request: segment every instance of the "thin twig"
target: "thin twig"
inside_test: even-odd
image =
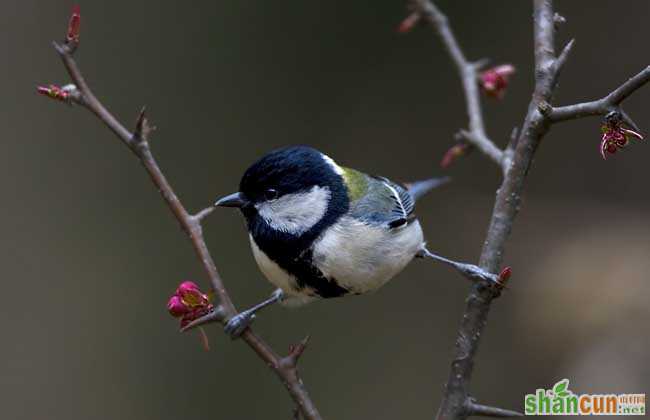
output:
[[[503,153],[486,134],[480,102],[480,94],[477,81],[479,68],[483,65],[484,61],[474,63],[467,60],[451,29],[446,16],[430,0],[414,0],[415,11],[436,30],[440,37],[446,50],[454,63],[461,78],[467,106],[467,112],[469,120],[469,129],[461,132],[462,136],[470,143],[503,169]]]
[[[308,335],[300,342],[296,344],[291,346],[287,355],[280,361],[281,365],[288,367],[296,367],[300,358],[301,358],[303,354],[306,349],[310,339],[310,336]]]
[[[200,221],[202,220],[210,214],[217,208],[213,206],[211,206],[200,211],[196,214],[193,216]]]
[[[150,149],[147,137],[151,129],[145,116],[144,110],[140,113],[133,134],[127,129],[107,110],[94,94],[86,82],[73,56],[77,44],[53,44],[78,91],[74,98],[76,103],[83,106],[95,114],[139,159],[169,208],[188,235],[200,261],[206,272],[219,302],[219,310],[205,316],[222,322],[235,315],[236,310],[220,276],[203,237],[201,220],[213,210],[209,208],[201,211],[195,216],[188,213],[161,170]],[[249,328],[243,333],[242,338],[249,346],[278,376],[306,420],[320,420],[321,418],[302,381],[298,374],[296,363],[286,363],[286,358],[281,357],[264,341]],[[297,362],[297,357],[290,355],[291,359]]]
[[[616,89],[604,97],[598,100],[559,107],[553,107],[548,114],[549,119],[554,123],[564,121],[590,116],[599,115],[603,116],[612,111],[616,110],[620,111],[620,105],[627,97],[650,81],[650,65],[644,69],[621,85]],[[627,116],[627,123],[633,128],[638,131],[638,126]]]
[[[470,397],[466,403],[466,409],[469,416],[481,416],[499,418],[505,418],[522,417],[525,415],[519,412],[518,412],[480,404],[475,403]]]

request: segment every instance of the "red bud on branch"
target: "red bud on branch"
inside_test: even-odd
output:
[[[71,84],[66,85],[62,87],[55,85],[51,84],[47,86],[37,86],[37,91],[38,93],[63,102],[70,104],[75,100],[79,100],[78,91],[75,85]]]
[[[497,66],[484,71],[479,75],[479,82],[480,86],[486,95],[498,99],[502,99],[509,82],[510,77],[515,73],[515,67],[510,64],[502,64],[504,65]]]
[[[66,39],[66,43],[79,44],[80,26],[80,9],[79,5],[73,5],[72,12],[68,24]]]
[[[397,33],[408,33],[416,26],[420,19],[420,15],[415,12],[405,18],[399,25],[397,29]]]
[[[455,161],[461,157],[466,155],[470,152],[471,148],[470,144],[464,143],[459,143],[454,145],[446,151],[440,163],[441,168],[446,169],[452,165]]]
[[[501,287],[505,287],[510,277],[511,277],[512,271],[511,267],[507,266],[507,267],[503,268],[500,273],[499,273],[497,282]]]

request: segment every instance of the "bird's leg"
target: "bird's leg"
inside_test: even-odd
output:
[[[423,246],[416,256],[420,258],[428,258],[448,265],[454,268],[464,276],[471,280],[478,280],[487,281],[493,283],[500,284],[498,275],[489,272],[473,264],[465,263],[454,261],[431,252],[424,246]]]
[[[272,294],[270,298],[265,300],[250,308],[241,312],[228,320],[224,328],[225,332],[233,339],[238,338],[251,324],[255,317],[255,313],[264,308],[270,305],[283,300],[284,298],[284,293],[281,289],[277,289]]]

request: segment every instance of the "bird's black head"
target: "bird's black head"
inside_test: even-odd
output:
[[[293,194],[307,191],[316,186],[327,187],[337,182],[339,178],[322,153],[312,148],[304,146],[293,146],[275,150],[262,157],[247,169],[240,182],[240,192],[254,202],[259,202],[275,199],[288,194]]]
[[[342,178],[343,170],[328,157],[315,149],[305,146],[292,146],[273,151],[262,157],[248,168],[241,179],[239,192],[223,198],[215,204],[223,206],[239,207],[246,218],[251,233],[254,237],[268,234],[297,237],[306,235],[315,237],[347,211],[349,205],[347,191]]]

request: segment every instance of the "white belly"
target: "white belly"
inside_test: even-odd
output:
[[[336,225],[329,228],[314,244],[313,261],[327,278],[335,278],[338,284],[353,293],[366,293],[376,290],[405,268],[423,246],[423,235],[419,222],[415,221],[401,228],[390,230],[365,224],[349,217],[344,217]],[[259,249],[251,235],[250,242],[254,257],[261,271],[270,282],[285,292],[286,299],[282,302],[289,306],[300,305],[318,298],[308,289],[297,290],[295,277],[283,269]]]
[[[390,230],[375,226],[371,226],[349,217],[343,217],[337,224],[329,228],[315,244],[313,256],[315,263],[323,273],[327,277],[336,279],[337,283],[354,293],[365,293],[375,290],[383,285],[406,267],[423,245],[423,235],[421,227],[417,220],[401,228]]]

